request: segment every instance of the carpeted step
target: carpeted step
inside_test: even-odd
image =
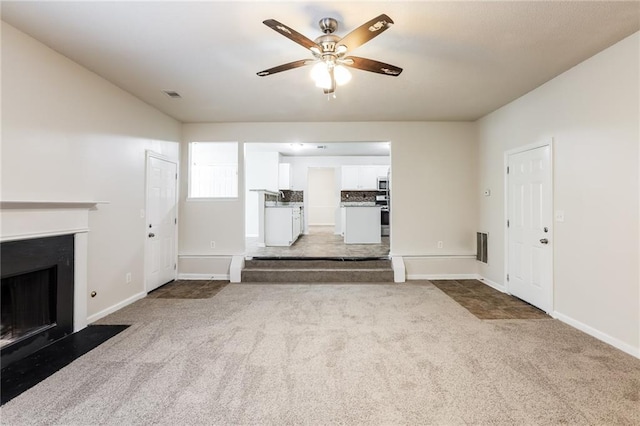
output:
[[[359,283],[394,282],[392,265],[390,260],[382,259],[365,260],[339,259],[318,259],[314,260],[302,259],[298,260],[286,259],[255,259],[245,261],[245,267],[242,272],[241,282],[287,283],[340,283],[344,282]]]

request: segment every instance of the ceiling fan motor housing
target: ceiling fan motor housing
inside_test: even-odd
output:
[[[319,22],[320,29],[322,30],[324,34],[330,34],[334,33],[337,28],[338,24],[336,19],[332,18],[322,18]]]
[[[314,42],[321,47],[322,51],[320,56],[324,56],[328,54],[335,56],[337,52],[336,51],[336,46],[340,39],[341,38],[337,36],[332,34],[326,34],[315,39]]]

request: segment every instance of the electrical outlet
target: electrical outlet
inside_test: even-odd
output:
[[[216,242],[214,241],[210,241],[210,248],[215,249],[216,247]]]
[[[437,247],[438,249],[442,249],[443,247],[443,241],[438,241],[437,243]]]
[[[126,284],[127,283],[131,283],[132,281],[132,275],[131,273],[127,273],[125,277]]]

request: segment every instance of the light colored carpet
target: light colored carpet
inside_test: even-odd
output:
[[[640,361],[553,319],[481,321],[428,282],[411,282],[406,284],[312,285],[267,285],[229,284],[211,299],[143,299],[104,319],[99,323],[132,324],[128,329],[0,408],[2,424],[261,424],[434,424],[439,425],[472,424],[593,424],[640,424]]]

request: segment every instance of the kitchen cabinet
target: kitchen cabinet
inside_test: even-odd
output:
[[[375,166],[376,168],[376,178],[379,177],[387,177],[389,173],[390,168],[391,167],[387,165],[384,165],[380,166]]]
[[[359,185],[359,166],[342,166],[342,190],[358,189]]]
[[[298,206],[292,207],[275,206],[265,208],[265,246],[290,246],[297,240],[302,231],[302,208]]]
[[[289,163],[280,163],[278,170],[278,190],[289,190],[292,188],[291,177],[291,168]]]
[[[342,190],[377,190],[377,177],[386,177],[390,166],[382,165],[358,165],[356,166],[342,166]]]
[[[353,206],[353,207],[343,207],[343,232],[345,244],[381,244],[381,206]]]

